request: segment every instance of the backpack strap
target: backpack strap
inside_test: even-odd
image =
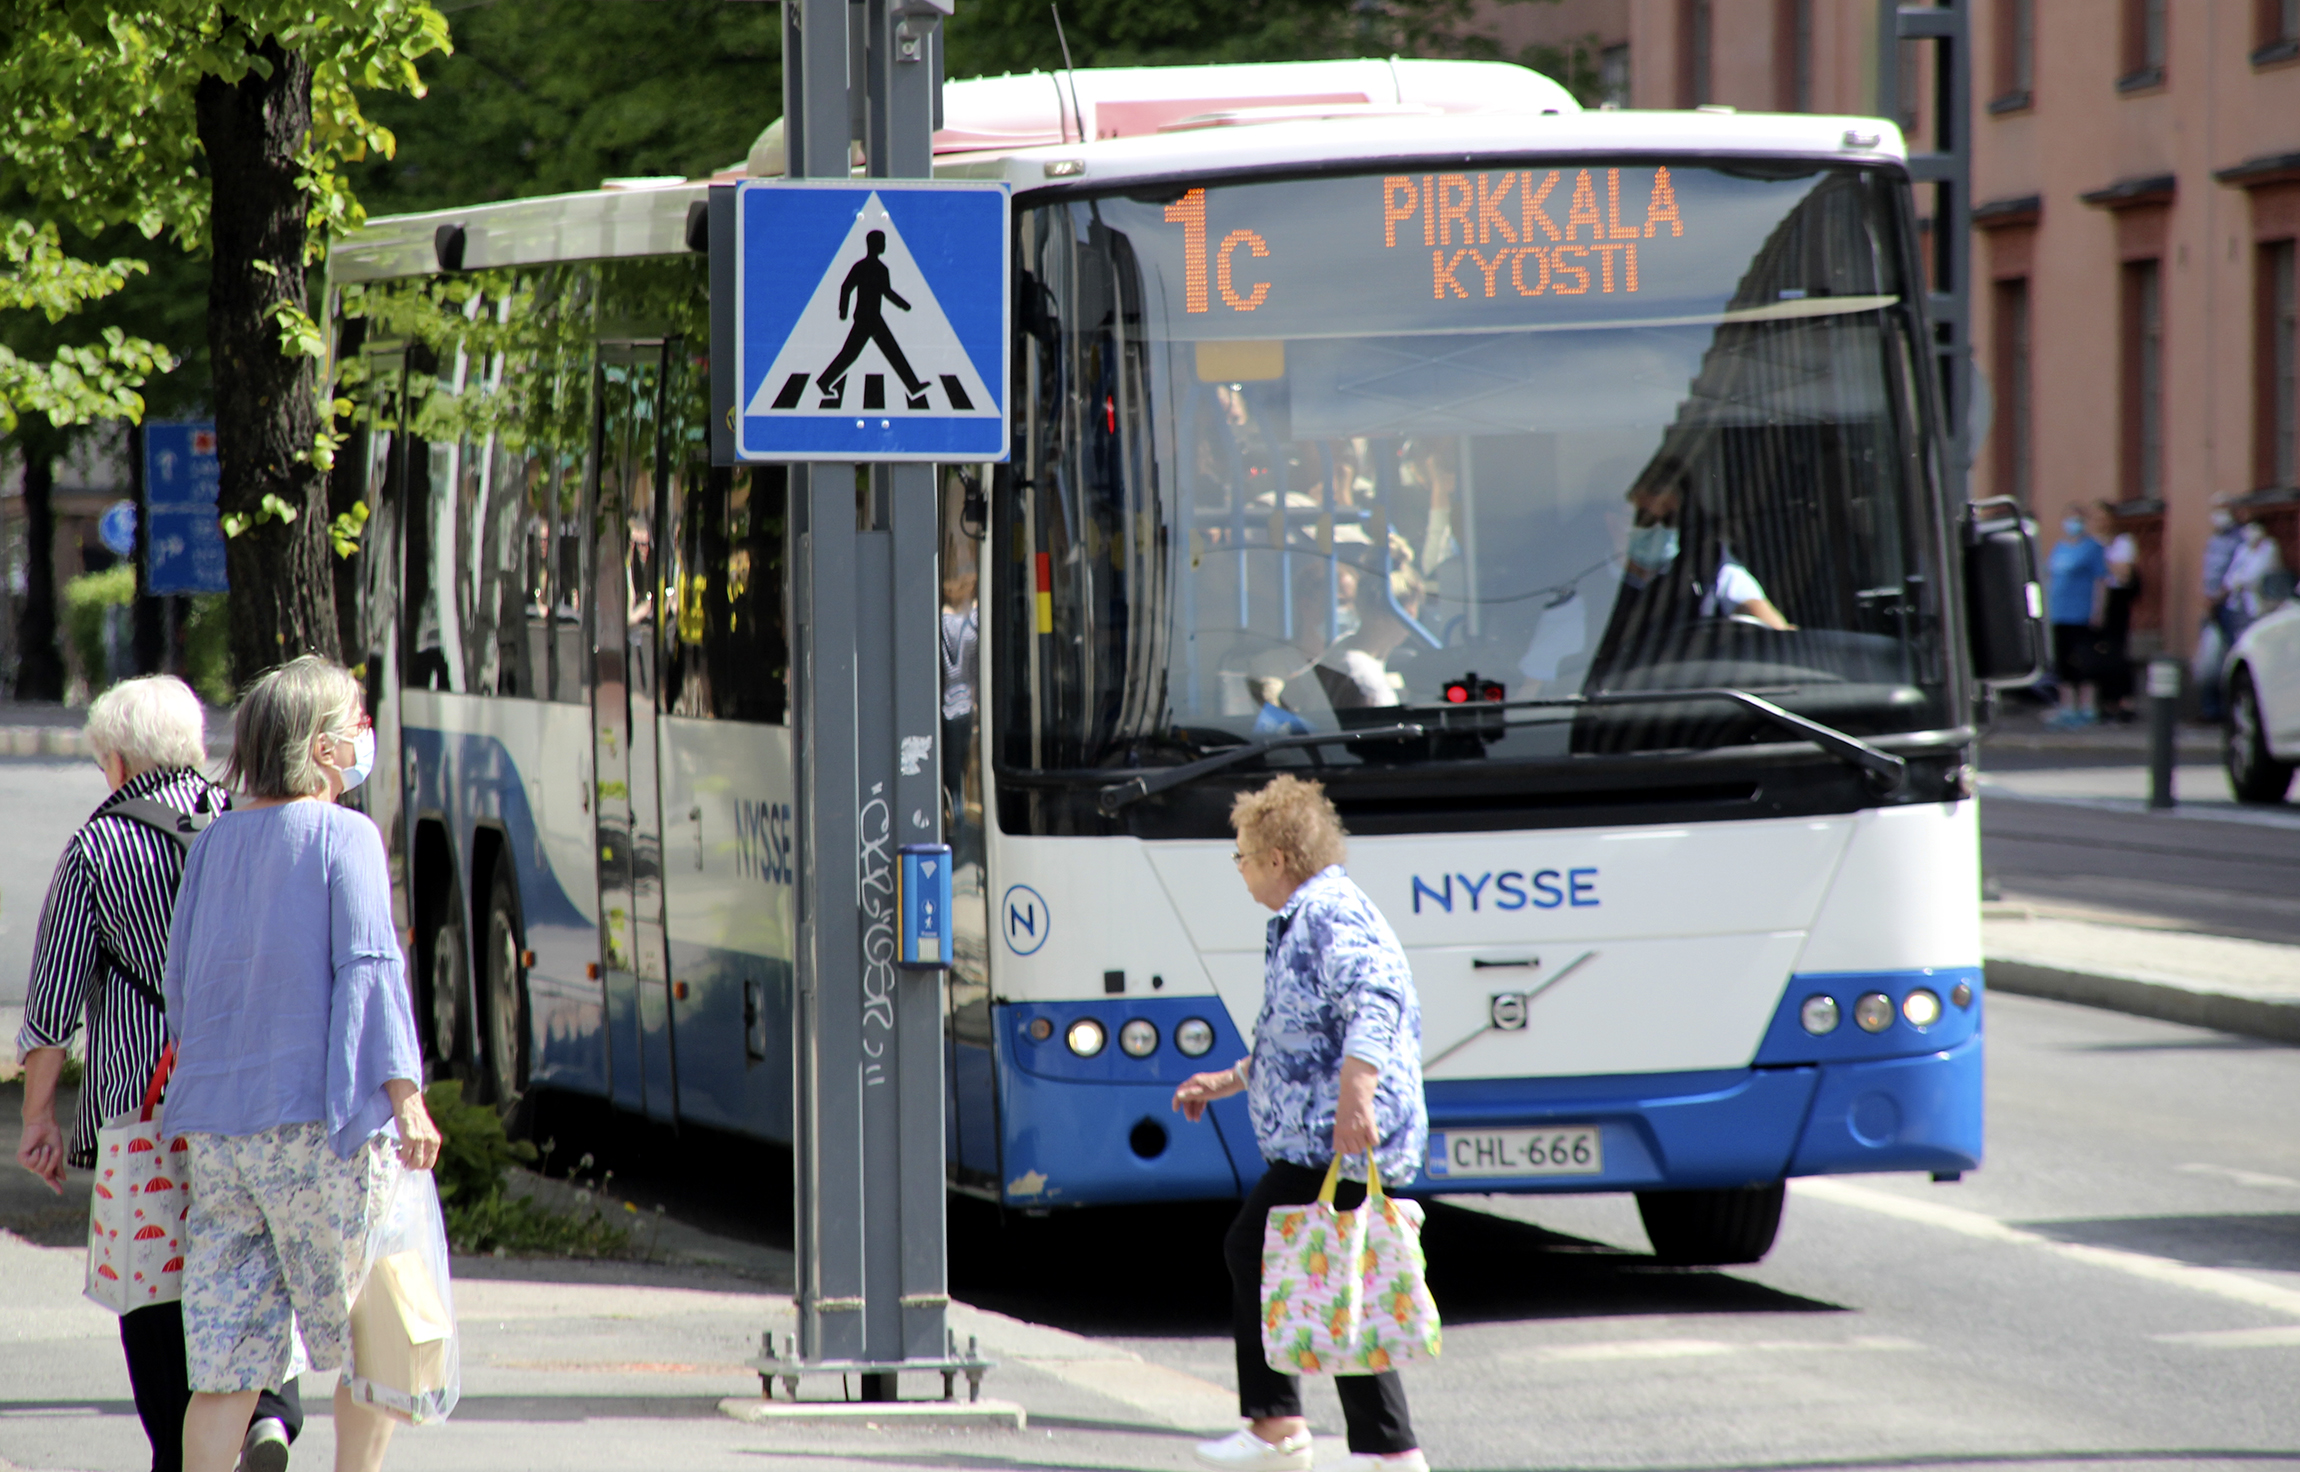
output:
[[[95,816],[121,818],[161,834],[176,844],[180,853],[187,855],[194,841],[216,816],[204,808],[190,813],[150,798],[128,798],[105,807]],[[164,995],[158,988],[134,973],[98,933],[97,942],[98,958],[107,976],[117,976],[158,1011],[165,1013]],[[200,801],[204,804],[210,799],[204,793]]]
[[[187,812],[150,798],[130,798],[108,805],[96,816],[121,818],[138,824],[169,838],[185,853],[215,815],[208,811]]]

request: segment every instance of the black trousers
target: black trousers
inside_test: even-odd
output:
[[[153,1472],[181,1472],[184,1416],[191,1400],[182,1313],[180,1301],[140,1308],[121,1317],[120,1328],[137,1411],[153,1451]],[[296,1383],[292,1378],[277,1391],[261,1391],[251,1422],[268,1417],[281,1419],[291,1443],[299,1436],[305,1420]]]
[[[1224,1250],[1233,1288],[1233,1323],[1241,1415],[1251,1419],[1299,1416],[1303,1412],[1298,1378],[1270,1369],[1264,1357],[1261,1336],[1260,1274],[1263,1239],[1269,1211],[1278,1206],[1306,1204],[1317,1200],[1326,1170],[1274,1161],[1248,1196],[1225,1237]],[[1346,1422],[1349,1451],[1360,1454],[1391,1454],[1417,1448],[1400,1375],[1391,1370],[1377,1375],[1342,1375],[1334,1378]],[[1337,1188],[1336,1205],[1345,1211],[1363,1202],[1364,1184],[1343,1180]]]

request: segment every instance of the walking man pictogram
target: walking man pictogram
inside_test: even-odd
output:
[[[892,289],[889,269],[881,259],[886,245],[885,231],[871,230],[866,237],[868,255],[853,266],[843,281],[839,301],[839,319],[847,321],[851,297],[853,310],[851,331],[836,355],[818,379],[823,397],[820,408],[837,409],[843,400],[845,376],[866,346],[875,344],[905,385],[909,410],[925,409],[927,383],[916,375],[883,318],[882,301],[908,312],[912,306]]]

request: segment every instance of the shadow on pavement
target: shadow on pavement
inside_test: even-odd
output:
[[[2203,1267],[2279,1271],[2300,1271],[2300,1214],[2236,1214],[2105,1218],[2016,1223],[2022,1228],[2059,1241],[2131,1251]]]
[[[989,1206],[953,1200],[950,1233],[953,1294],[981,1307],[1084,1334],[1117,1337],[1222,1336],[1228,1333],[1228,1280],[1219,1245],[1237,1207],[1229,1201],[1091,1209],[1034,1219],[1008,1213],[1002,1226]],[[1476,1210],[1439,1202],[1429,1204],[1424,1238],[1434,1296],[1447,1323],[1509,1322],[1593,1316],[1835,1312],[1838,1306],[1789,1294],[1723,1272],[1662,1267],[1649,1255],[1630,1253]],[[1104,1290],[1089,1297],[1082,1289],[1098,1283]]]

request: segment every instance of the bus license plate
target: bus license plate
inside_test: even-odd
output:
[[[1601,1130],[1596,1126],[1565,1126],[1531,1130],[1448,1131],[1432,1133],[1428,1175],[1440,1178],[1602,1174]]]

